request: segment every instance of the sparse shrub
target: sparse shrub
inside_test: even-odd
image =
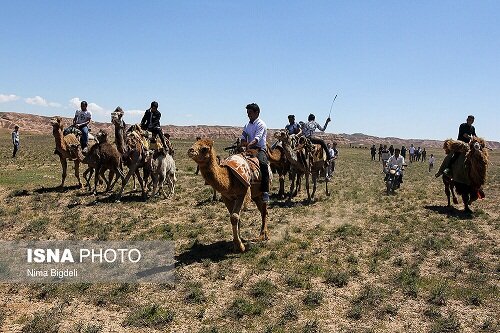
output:
[[[286,284],[290,287],[296,289],[309,289],[310,287],[310,281],[309,277],[299,274],[290,274],[285,277]]]
[[[414,297],[416,297],[418,293],[418,285],[420,277],[418,266],[414,265],[410,267],[404,267],[398,277],[397,281],[405,294]]]
[[[333,285],[340,288],[345,286],[347,285],[349,280],[349,276],[346,272],[335,270],[329,270],[325,275],[325,282],[330,285]]]
[[[451,260],[447,258],[441,258],[437,266],[437,267],[441,269],[445,269],[451,267]]]
[[[313,307],[317,307],[322,304],[321,303],[323,299],[323,293],[319,291],[308,291],[306,295],[303,300],[303,302],[306,306]]]
[[[430,294],[428,301],[432,304],[439,305],[437,306],[445,305],[448,297],[449,292],[449,288],[448,284],[444,281],[441,281],[438,283],[431,289]]]
[[[274,297],[274,295],[277,289],[276,287],[271,281],[263,279],[258,281],[252,286],[250,290],[250,294],[259,301],[263,303],[268,305],[271,304]]]
[[[483,332],[497,332],[500,330],[500,326],[498,325],[498,321],[494,319],[490,318],[486,318],[480,326],[480,330]]]
[[[59,330],[59,323],[60,319],[58,314],[53,311],[48,311],[42,312],[35,313],[34,317],[26,323],[23,327],[21,331],[23,333],[57,333]]]
[[[168,309],[164,309],[156,304],[151,305],[139,308],[137,311],[132,312],[127,315],[123,323],[124,326],[142,327],[146,327],[160,329],[166,326],[172,321],[174,317],[174,313]]]
[[[356,319],[361,319],[363,312],[368,312],[373,310],[377,308],[381,303],[385,295],[383,288],[376,287],[369,285],[365,285],[359,293],[351,302],[351,308],[349,309],[347,314],[349,318]]]
[[[48,218],[44,217],[43,218],[39,218],[29,222],[21,231],[22,234],[26,235],[37,236],[46,232],[46,229],[49,223],[50,222]]]
[[[435,319],[441,317],[441,314],[439,308],[431,305],[431,306],[424,310],[424,315],[429,318],[431,319]]]
[[[286,304],[281,317],[281,320],[284,322],[294,321],[298,319],[298,311],[296,306],[292,304]]]
[[[199,282],[192,282],[187,284],[186,289],[186,294],[184,300],[185,298],[186,303],[191,303],[200,304],[204,302],[205,302],[206,298],[204,295],[202,288],[202,284]]]
[[[446,317],[441,317],[436,320],[431,327],[430,332],[431,333],[444,333],[459,332],[460,328],[460,323],[456,315],[452,314]]]
[[[347,238],[354,237],[359,237],[363,234],[360,228],[356,226],[349,224],[343,224],[337,228],[334,232],[335,236],[341,238],[339,239],[346,240]]]
[[[259,315],[264,311],[263,305],[259,302],[251,302],[243,298],[236,298],[233,302],[228,309],[228,315],[234,318],[240,319],[245,316],[252,316]]]
[[[98,324],[85,324],[81,322],[75,325],[74,333],[98,333],[102,332],[102,325]]]
[[[308,321],[307,321],[303,329],[302,328],[302,333],[319,333],[320,331],[319,324],[317,320],[310,320]]]

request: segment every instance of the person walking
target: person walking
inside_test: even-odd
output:
[[[429,172],[431,172],[431,170],[432,170],[434,166],[435,158],[433,155],[434,154],[431,154],[429,160]]]
[[[371,149],[370,147],[371,156],[371,160],[374,161],[375,161],[375,158],[377,150],[375,145],[372,145]]]
[[[20,143],[19,130],[19,126],[15,125],[14,130],[11,135],[12,138],[13,148],[12,158],[16,158],[15,157],[19,149]]]
[[[263,120],[259,118],[260,112],[259,106],[255,103],[251,103],[246,106],[247,115],[250,121],[244,126],[242,135],[241,136],[241,145],[244,147],[258,150],[257,157],[259,161],[259,166],[261,174],[261,190],[263,194],[262,200],[266,203],[270,202],[269,193],[269,172],[268,161],[266,151],[267,127]]]

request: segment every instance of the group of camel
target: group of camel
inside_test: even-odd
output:
[[[97,136],[99,143],[94,145],[85,158],[81,151],[77,137],[73,134],[63,136],[63,127],[60,116],[53,118],[51,122],[56,145],[56,152],[60,158],[62,169],[62,188],[66,177],[68,159],[73,160],[75,164],[75,175],[81,188],[79,166],[81,162],[86,163],[89,168],[84,174],[89,188],[89,180],[93,172],[95,173],[94,194],[100,177],[105,180],[107,192],[111,190],[118,179],[122,179],[122,185],[117,196],[118,201],[122,196],[123,191],[131,177],[135,176],[140,183],[143,198],[147,196],[146,185],[149,174],[154,180],[153,197],[158,191],[158,172],[152,172],[152,161],[158,160],[158,155],[153,155],[146,149],[138,127],[135,125],[125,133],[125,125],[122,119],[123,113],[112,112],[112,121],[115,131],[115,144],[108,143],[106,133],[100,132]],[[255,203],[260,213],[262,222],[258,240],[268,240],[267,217],[267,203],[262,200],[261,186],[258,177],[251,182],[245,183],[238,174],[228,166],[221,162],[215,150],[213,140],[203,139],[195,142],[188,151],[188,156],[196,162],[206,183],[222,195],[222,199],[229,213],[233,232],[233,244],[236,251],[241,252],[246,250],[240,235],[240,213],[248,194]],[[318,180],[321,174],[326,174],[327,163],[324,159],[322,146],[313,144],[303,136],[290,135],[285,129],[275,133],[274,137],[281,143],[272,148],[267,144],[267,155],[271,169],[278,174],[280,183],[278,195],[281,198],[285,197],[285,177],[288,173],[291,181],[286,202],[290,202],[300,189],[301,177],[304,176],[308,202],[314,199]],[[455,202],[454,187],[461,194],[466,211],[470,211],[468,205],[478,197],[476,193],[484,183],[488,161],[488,156],[484,140],[476,138],[468,145],[459,145],[460,151],[453,147],[458,146],[454,140],[446,140],[444,147],[447,154],[452,152],[465,154],[460,163],[453,166],[453,170],[467,169],[469,181],[466,185],[448,176],[443,176],[449,206],[451,191]],[[167,154],[173,164],[164,164],[163,169],[170,168],[170,172],[163,170],[163,176],[169,178],[169,192],[173,193],[175,178],[175,164],[172,157]],[[326,195],[329,195],[328,184],[328,177],[325,176]],[[129,168],[125,176],[122,171],[122,163]],[[312,194],[309,188],[311,176],[313,184]],[[105,170],[110,170],[107,180],[104,174]],[[143,169],[144,179],[139,172]],[[160,179],[160,188],[162,183],[164,179]],[[247,160],[248,168],[251,162]]]
[[[142,136],[142,130],[135,125],[126,132],[123,118],[123,112],[113,112],[111,120],[114,127],[115,143],[108,142],[108,134],[104,131],[99,131],[96,135],[96,143],[90,147],[86,156],[83,155],[78,137],[73,133],[65,135],[61,117],[55,117],[51,119],[56,148],[54,153],[59,156],[62,169],[62,178],[59,187],[63,189],[67,173],[67,161],[71,159],[74,163],[75,176],[78,181],[78,186],[82,188],[82,184],[79,173],[80,163],[86,164],[88,168],[83,174],[86,181],[86,187],[91,190],[90,179],[95,173],[93,194],[97,194],[97,186],[103,179],[106,183],[106,192],[111,191],[118,179],[122,180],[121,187],[116,197],[117,201],[121,199],[124,189],[131,177],[134,177],[134,189],[136,177],[141,187],[142,197],[146,199],[147,193],[146,183],[151,175],[153,186],[153,197],[160,191],[166,196],[173,194],[175,182],[175,164],[165,147],[153,152],[147,148],[148,144]],[[163,184],[166,180],[168,184],[169,195],[164,192]],[[124,176],[122,165],[128,166],[128,172]],[[109,170],[109,176],[105,176],[105,170]],[[140,174],[142,168],[144,177]],[[165,162],[160,165],[158,161]]]

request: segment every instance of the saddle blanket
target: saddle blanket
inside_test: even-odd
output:
[[[232,155],[221,162],[221,166],[225,166],[229,167],[236,177],[244,184],[248,187],[252,184],[260,182],[260,171],[259,162],[256,157],[248,157],[241,154]]]

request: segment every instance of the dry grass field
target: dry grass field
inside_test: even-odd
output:
[[[476,332],[498,332],[500,328],[500,259],[499,207],[500,197],[500,152],[491,152],[485,199],[474,203],[472,216],[461,214],[462,204],[447,210],[442,182],[427,171],[427,163],[415,162],[406,169],[404,183],[396,195],[386,196],[380,162],[370,162],[369,150],[341,147],[336,173],[330,186],[331,196],[325,196],[324,184],[320,183],[315,202],[306,206],[304,188],[291,207],[273,197],[269,214],[270,241],[249,244],[247,252],[238,255],[232,252],[232,234],[228,214],[222,202],[211,202],[211,190],[195,172],[196,166],[185,154],[192,141],[175,141],[178,184],[174,198],[141,201],[138,193],[126,193],[121,203],[116,203],[103,194],[94,197],[82,189],[71,188],[77,184],[70,166],[66,183],[69,188],[61,192],[54,189],[60,182],[60,163],[53,151],[53,136],[21,134],[21,149],[17,159],[11,159],[10,133],[3,130],[0,134],[0,230],[2,240],[90,239],[95,240],[174,240],[176,249],[176,282],[167,284],[0,284],[0,332],[68,332],[81,333],[114,332]],[[242,236],[248,240],[258,235],[260,223],[255,205],[242,213]],[[437,157],[439,165],[443,157],[442,150],[430,149]],[[216,142],[219,155],[229,142]],[[278,180],[276,176],[271,191],[277,193]]]

